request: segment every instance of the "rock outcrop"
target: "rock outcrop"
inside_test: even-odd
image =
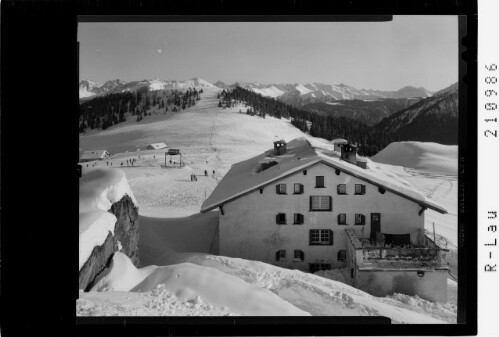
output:
[[[109,211],[116,216],[117,220],[114,229],[114,236],[110,231],[103,245],[94,247],[90,256],[79,271],[79,288],[88,291],[92,287],[96,280],[103,275],[99,275],[104,271],[111,261],[113,255],[116,251],[120,251],[128,256],[135,266],[139,265],[138,245],[139,235],[139,220],[138,209],[128,195],[124,195],[120,200],[112,205]]]
[[[121,252],[127,255],[137,268],[139,264],[138,246],[139,236],[139,220],[138,209],[128,195],[126,195],[118,202],[113,204],[110,211],[112,213],[116,216],[117,222],[114,230],[115,236],[114,234],[115,239],[121,243],[122,248]]]

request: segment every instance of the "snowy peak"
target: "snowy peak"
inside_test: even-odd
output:
[[[84,79],[80,82],[79,87],[79,97],[81,98],[90,97],[96,95],[102,85],[98,83]]]
[[[423,97],[424,98],[433,96],[431,92],[422,87],[417,88],[410,86],[406,86],[396,91],[397,94],[399,98],[401,98]]]
[[[120,79],[116,79],[114,80],[107,81],[99,88],[104,92],[109,92],[114,90],[117,88],[124,86],[126,83],[126,82]]]

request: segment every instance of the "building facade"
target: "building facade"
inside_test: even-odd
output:
[[[213,194],[203,205],[202,212],[219,206],[219,255],[260,261],[288,268],[311,272],[336,268],[347,268],[350,275],[350,284],[379,296],[389,294],[399,290],[410,295],[419,295],[428,299],[442,301],[447,300],[446,287],[447,267],[443,265],[439,248],[424,235],[425,209],[430,208],[445,214],[445,210],[409,191],[402,184],[399,191],[390,184],[385,184],[371,172],[363,174],[363,165],[355,165],[351,155],[347,161],[316,154],[316,158],[305,148],[311,144],[300,142],[288,143],[289,151],[272,156],[271,152],[234,167],[229,171],[226,183],[222,180]],[[252,182],[230,191],[245,170]],[[265,169],[249,169],[259,163],[266,164]],[[271,166],[267,164],[269,160],[276,163]]]

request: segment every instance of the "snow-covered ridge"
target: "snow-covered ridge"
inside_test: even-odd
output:
[[[79,266],[80,270],[90,255],[94,247],[102,245],[110,232],[113,233],[115,224],[117,220],[115,216],[109,212],[112,205],[120,200],[127,194],[137,206],[137,202],[129,186],[124,172],[118,169],[102,168],[84,168],[80,180],[79,203]]]
[[[147,87],[152,91],[167,89],[209,88],[217,88],[217,87],[205,80],[195,77],[191,79],[183,81],[169,80],[165,80],[157,78],[128,82],[119,79],[107,81],[102,85],[97,83],[85,80],[80,82],[80,98],[92,97],[93,96],[115,92],[122,92],[135,90],[142,87]]]

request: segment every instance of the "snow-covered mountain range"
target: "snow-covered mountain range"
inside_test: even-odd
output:
[[[103,84],[101,84],[87,80],[82,80],[79,85],[79,98],[86,98],[109,93],[117,92],[132,91],[142,87],[149,87],[150,91],[166,89],[177,89],[198,88],[215,88],[214,85],[204,80],[197,77],[192,78],[192,79],[184,81],[168,80],[164,80],[157,78],[138,81],[134,81],[128,82],[118,79],[108,81]]]
[[[398,99],[401,98],[423,98],[430,97],[433,93],[422,87],[417,88],[410,86],[404,87],[396,91],[386,91],[367,89],[357,89],[342,83],[337,85],[319,83],[297,84],[264,84],[253,82],[237,82],[232,85],[227,85],[219,81],[215,84],[222,88],[228,88],[238,86],[251,90],[264,96],[278,98],[282,101],[297,106],[301,106],[317,102],[332,102],[336,100],[351,100],[355,99],[362,100],[376,100],[390,98]]]
[[[197,77],[185,81],[165,80],[156,78],[147,80],[126,82],[119,79],[111,80],[101,84],[87,80],[80,81],[80,98],[84,98],[102,94],[132,90],[149,85],[150,90],[173,89],[184,89],[191,87],[233,88],[239,86],[268,97],[278,98],[282,101],[286,103],[301,107],[302,106],[319,102],[333,102],[337,100],[376,100],[390,98],[398,99],[403,98],[423,98],[430,97],[433,93],[423,88],[418,88],[407,86],[396,91],[385,91],[366,89],[359,89],[343,84],[334,85],[321,83],[297,84],[263,84],[255,82],[235,82],[234,84],[228,85],[223,82],[218,81],[213,84]]]

